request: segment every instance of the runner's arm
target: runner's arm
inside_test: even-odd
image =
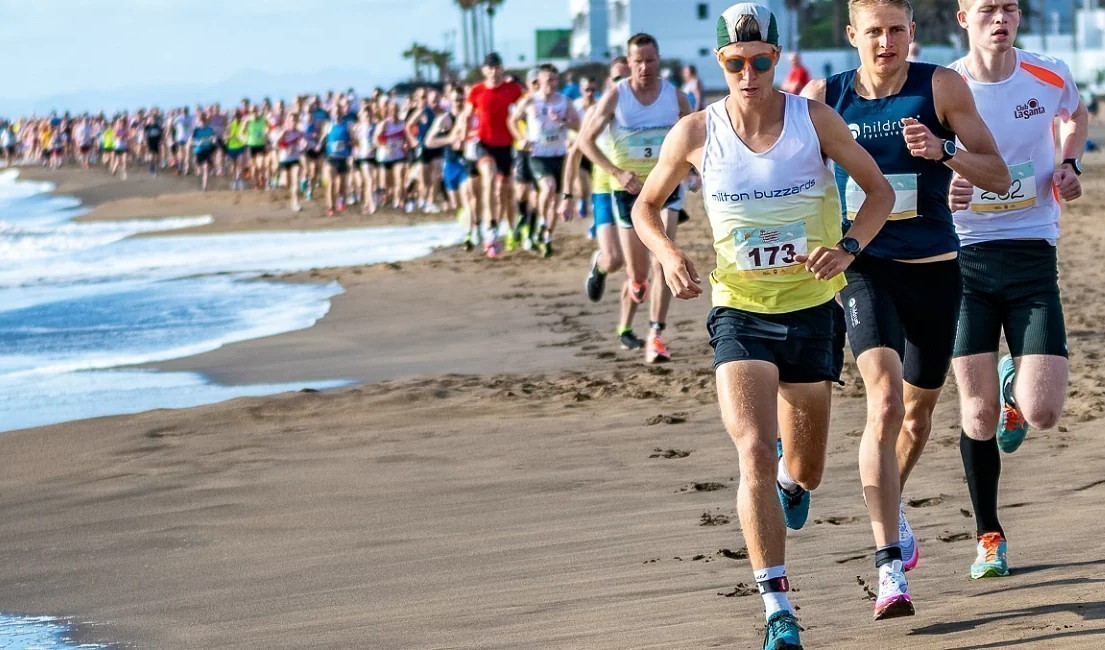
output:
[[[613,119],[618,99],[618,92],[616,88],[612,88],[600,98],[599,102],[589,111],[580,128],[576,142],[583,155],[587,156],[594,164],[617,178],[624,171],[615,166],[601,150],[596,143],[597,138]]]
[[[1011,179],[1008,167],[1002,158],[992,134],[979,114],[969,87],[962,77],[949,68],[938,68],[933,77],[933,95],[937,113],[942,122],[950,128],[964,145],[946,165],[974,185],[988,191],[1003,194],[1009,190]],[[927,151],[924,157],[938,161],[943,155],[942,141],[928,131]]]
[[[676,89],[679,108],[679,114],[680,118],[690,115],[693,111],[688,97],[682,90]]]
[[[1081,160],[1085,150],[1088,134],[1090,116],[1084,101],[1080,100],[1077,109],[1065,120],[1060,119],[1059,130],[1059,139],[1061,155],[1061,160],[1073,158]]]
[[[698,112],[681,119],[668,134],[661,147],[656,166],[648,176],[632,210],[632,220],[635,233],[662,265],[665,282],[675,297],[689,299],[702,295],[701,280],[692,262],[668,236],[661,218],[661,211],[666,200],[675,191],[692,167],[691,160],[700,161],[706,137],[705,112]]]
[[[823,104],[811,102],[808,107],[824,154],[840,165],[863,190],[867,197],[849,228],[847,235],[859,241],[861,248],[866,247],[882,227],[894,205],[894,191],[870,154],[854,140],[846,123],[834,110]],[[854,258],[845,252],[848,263]],[[819,273],[819,279],[826,279],[833,276],[822,277]]]
[[[428,135],[425,141],[425,145],[430,148],[441,148],[451,146],[452,142],[451,137],[452,128],[449,129],[449,133],[442,133],[442,128],[445,124],[446,120],[450,118],[450,114],[442,114],[435,119],[431,126],[429,132],[433,135]]]
[[[508,129],[516,142],[527,142],[527,138],[520,126],[520,122],[524,119],[525,111],[530,100],[527,97],[512,106],[510,115],[507,121]]]
[[[574,104],[570,100],[567,105],[568,108],[565,121],[566,126],[569,130],[578,132],[580,128],[582,120]]]

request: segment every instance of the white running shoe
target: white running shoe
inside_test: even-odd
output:
[[[901,561],[895,560],[879,568],[880,577],[878,594],[874,609],[874,619],[879,620],[914,615],[915,611],[911,598]]]
[[[900,503],[899,510],[899,543],[902,555],[903,571],[907,572],[912,570],[917,566],[919,559],[919,547],[912,529],[907,520],[904,509],[904,503]]]

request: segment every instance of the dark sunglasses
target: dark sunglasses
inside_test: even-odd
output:
[[[750,67],[760,74],[768,71],[775,65],[778,55],[776,53],[753,56],[748,58],[739,56],[725,57],[719,54],[719,58],[728,73],[736,75],[742,74]]]

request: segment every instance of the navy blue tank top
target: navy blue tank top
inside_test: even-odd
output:
[[[941,124],[936,113],[932,90],[932,77],[938,65],[911,62],[905,84],[896,95],[877,99],[865,99],[855,92],[856,69],[831,76],[827,81],[825,99],[844,119],[859,144],[870,153],[895,190],[895,206],[890,219],[863,252],[876,257],[894,259],[919,259],[958,251],[959,245],[947,199],[952,170],[943,163],[911,156],[902,135],[901,118],[912,117],[928,127],[937,137],[955,141],[955,134]],[[845,232],[859,205],[848,206],[849,194],[856,204],[862,195],[843,168],[835,164],[835,174],[841,198]]]

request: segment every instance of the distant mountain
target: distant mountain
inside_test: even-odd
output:
[[[34,100],[17,100],[0,98],[0,115],[10,116],[48,113],[52,111],[78,113],[88,111],[112,112],[123,109],[131,110],[156,105],[163,108],[219,101],[225,105],[234,105],[243,97],[259,100],[264,97],[289,99],[301,93],[324,93],[329,90],[345,90],[351,87],[359,94],[367,94],[376,86],[389,87],[399,79],[388,79],[364,69],[342,68],[327,68],[316,72],[303,73],[272,74],[259,71],[243,71],[223,81],[209,85],[181,85],[159,84],[139,87],[135,86],[111,90],[99,90],[67,93]]]

